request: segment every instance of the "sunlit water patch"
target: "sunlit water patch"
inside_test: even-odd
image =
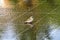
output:
[[[4,0],[0,0],[0,6],[3,6],[4,2]]]
[[[2,37],[1,35],[1,40],[17,40],[15,29],[12,23],[8,23],[4,26],[6,26],[4,30]]]

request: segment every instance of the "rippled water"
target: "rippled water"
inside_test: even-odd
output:
[[[46,4],[44,3],[44,4],[41,3],[40,5],[42,6],[40,6],[36,8],[36,7],[35,8],[31,10],[31,9],[20,9],[20,8],[16,8],[15,7],[10,9],[10,8],[7,9],[7,8],[0,8],[0,40],[60,40],[59,36],[60,37],[60,25],[59,24],[60,24],[60,21],[59,21],[60,19],[59,19],[60,16],[59,14],[60,12],[59,10],[60,10],[59,8],[60,8],[60,6],[56,8],[52,8]],[[31,27],[31,25],[24,24],[25,20],[31,16],[33,16],[34,18],[33,24],[32,23],[33,27]],[[58,13],[57,15],[56,13]],[[49,10],[48,10],[49,7]],[[1,4],[0,4],[1,5]],[[42,4],[42,5],[41,4]],[[45,5],[46,5],[46,6]],[[45,6],[45,7],[44,6]],[[45,7],[46,7],[46,8]],[[29,10],[30,10],[30,11]],[[58,11],[57,11],[58,10]]]

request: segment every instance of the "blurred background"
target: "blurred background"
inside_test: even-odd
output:
[[[60,37],[59,39],[60,35],[60,0],[0,0],[0,40],[60,40]],[[31,25],[25,24],[23,23],[31,16],[33,16],[33,20],[34,19]],[[30,26],[33,25],[33,27]]]

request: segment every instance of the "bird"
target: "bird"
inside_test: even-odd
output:
[[[34,16],[30,16],[25,22],[25,24],[32,24],[34,18],[32,17]]]
[[[25,22],[25,24],[30,25],[30,27],[33,27],[33,24],[32,23],[34,19],[33,16],[30,16]]]

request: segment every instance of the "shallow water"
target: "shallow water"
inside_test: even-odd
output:
[[[6,9],[6,8],[0,8],[0,40],[60,40],[59,36],[60,37],[60,25],[59,24],[60,24],[60,19],[59,19],[60,15],[59,14],[60,12],[59,10],[60,10],[60,6],[59,7],[56,7],[56,8],[54,7],[54,8],[51,8],[50,6],[47,5],[47,4],[42,4],[40,7],[35,8],[30,11],[29,11],[31,9],[27,10],[26,8],[24,11],[23,9],[19,9],[19,8],[13,8],[13,9],[12,8],[11,9]],[[33,25],[33,27],[31,27],[31,25],[28,25],[28,24],[24,24],[24,21],[32,15],[34,17],[34,20],[32,25]],[[49,7],[49,10],[48,10]],[[46,5],[46,6],[45,5]],[[44,6],[45,6],[45,7]],[[46,7],[46,8],[45,7]]]

